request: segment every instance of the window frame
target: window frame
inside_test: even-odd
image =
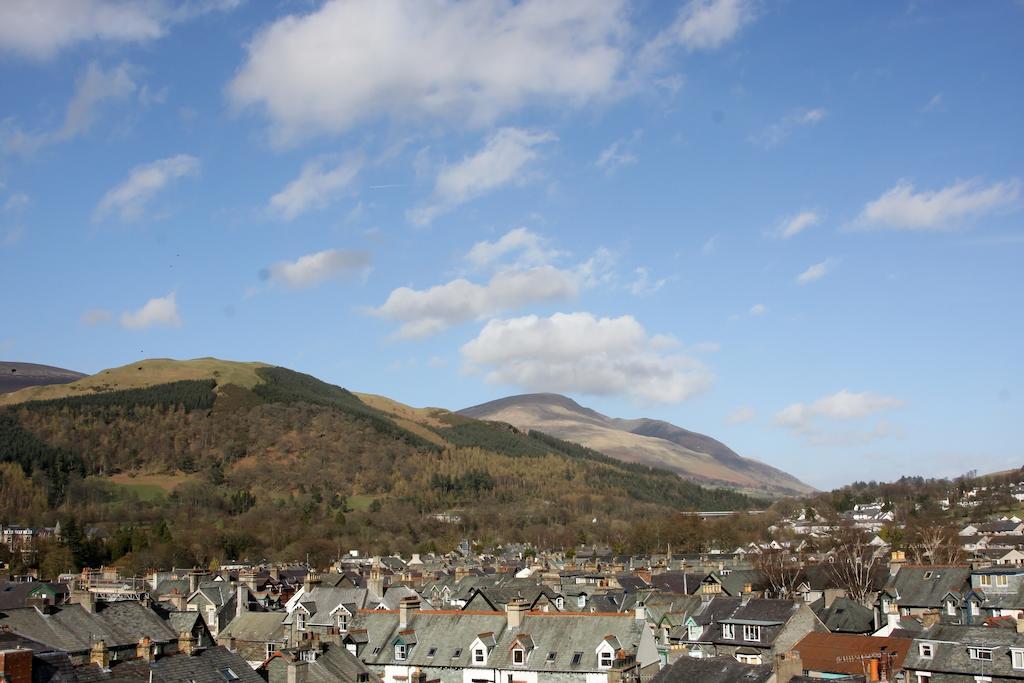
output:
[[[761,627],[757,625],[749,625],[745,624],[743,627],[743,640],[749,642],[761,642]]]
[[[976,646],[973,646],[968,648],[970,659],[978,661],[993,661],[994,658],[993,653],[993,648],[989,648]],[[983,657],[982,654],[988,655]]]
[[[921,642],[923,643],[919,643],[919,657],[926,659],[932,659],[934,656],[934,644],[926,642]]]
[[[472,652],[472,658],[473,664],[486,664],[487,660],[487,652],[486,648],[480,647],[478,648],[474,648]]]
[[[735,639],[735,629],[733,624],[722,624],[722,638],[731,640]]]
[[[526,653],[524,648],[518,647],[512,648],[512,659],[513,665],[520,666],[525,665],[526,659]]]
[[[614,661],[614,653],[613,653],[607,649],[603,649],[598,654],[598,668],[604,670],[612,668]]]

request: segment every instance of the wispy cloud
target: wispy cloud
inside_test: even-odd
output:
[[[796,280],[799,285],[805,285],[819,280],[832,271],[836,263],[835,259],[826,259],[826,260],[815,264],[809,267],[798,275]]]
[[[363,166],[362,157],[353,156],[339,161],[326,157],[322,157],[306,163],[298,177],[287,184],[282,190],[271,197],[269,204],[271,210],[287,220],[291,220],[309,210],[325,208],[338,198],[341,193],[352,184]]]
[[[754,305],[750,308],[748,312],[751,317],[760,317],[766,314],[768,311],[767,307],[763,303],[759,303]]]
[[[972,219],[1004,209],[1016,209],[1020,207],[1021,182],[1017,177],[987,185],[978,179],[958,181],[942,189],[933,191],[917,191],[909,180],[902,180],[875,200],[867,203],[858,218],[848,228],[864,230],[883,229],[918,231],[956,230]]]
[[[159,192],[178,179],[199,173],[200,160],[193,156],[185,154],[174,156],[134,167],[125,180],[108,191],[98,204],[93,215],[93,221],[101,221],[113,213],[117,213],[122,221],[133,221],[142,217],[148,204]]]
[[[846,421],[863,420],[880,413],[906,406],[903,400],[870,392],[854,392],[844,389],[834,394],[824,396],[809,404],[794,403],[776,413],[773,421],[776,426],[787,429],[796,436],[802,436],[815,445],[855,445],[898,433],[898,429],[888,421],[881,421],[870,429],[853,431],[843,430],[836,432],[825,429],[820,423],[821,419],[833,421]]]
[[[820,224],[822,218],[816,211],[806,210],[786,218],[781,222],[776,231],[776,235],[783,239],[789,239],[814,226]]]
[[[726,423],[730,425],[734,425],[746,423],[751,421],[755,418],[757,414],[755,409],[749,406],[741,406],[725,418]]]
[[[791,112],[778,121],[769,125],[756,134],[750,137],[750,142],[763,148],[768,149],[778,146],[796,130],[802,127],[813,126],[824,120],[827,115],[827,110],[823,108],[815,108],[811,109],[801,109]]]
[[[614,141],[601,152],[594,164],[608,175],[613,174],[622,167],[634,164],[639,160],[633,149],[642,132],[638,130],[632,136]]]

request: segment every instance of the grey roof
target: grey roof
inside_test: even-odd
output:
[[[283,621],[286,615],[282,612],[245,612],[232,620],[218,635],[218,640],[232,637],[239,641],[254,642],[266,642],[286,640],[286,629]]]
[[[496,642],[487,659],[487,668],[512,668],[511,643],[516,636],[528,635],[536,647],[528,653],[525,670],[554,671],[598,672],[596,649],[607,636],[615,637],[623,648],[635,653],[646,626],[646,621],[633,619],[632,615],[566,615],[562,613],[526,613],[517,632],[508,628],[505,614],[455,611],[414,612],[407,627],[399,628],[399,615],[393,612],[361,612],[354,628],[366,628],[368,641],[357,654],[366,664],[380,666],[397,663],[393,646],[400,632],[414,631],[417,644],[410,648],[406,659],[400,664],[414,666],[442,666],[465,667],[471,663],[470,645],[483,633],[492,633]],[[572,663],[576,652],[582,653],[579,663]],[[554,657],[549,662],[548,657],[553,651]]]
[[[846,633],[868,633],[874,631],[874,616],[873,611],[851,599],[845,598],[836,598],[831,605],[818,613],[819,618],[831,632]]]
[[[890,580],[884,590],[895,598],[900,607],[941,608],[944,597],[949,593],[966,593],[970,588],[970,569],[966,567],[930,566],[904,566]]]
[[[144,635],[156,642],[165,642],[176,639],[178,634],[151,609],[137,602],[124,601],[107,604],[100,603],[96,613],[89,613],[79,605],[71,605],[58,608],[48,615],[32,607],[0,611],[0,625],[6,625],[14,632],[58,649],[74,653],[88,651],[95,640],[103,639],[109,647],[134,646]]]
[[[983,672],[995,678],[999,677],[1024,680],[1024,671],[1012,668],[1010,648],[1024,648],[1024,636],[1011,629],[943,624],[937,624],[915,636],[915,646],[910,649],[904,664],[905,668],[914,670],[943,672],[953,674],[978,674]],[[992,648],[992,661],[981,661],[970,658],[969,647]],[[918,644],[930,641],[933,646],[932,658],[922,658]]]
[[[237,683],[264,683],[262,678],[238,655],[220,646],[199,651],[195,656],[178,655],[156,660],[153,670],[153,683],[180,683],[191,680],[195,683],[224,683],[229,679],[223,672],[228,669],[235,674]]]
[[[675,663],[659,672],[651,683],[691,683],[697,681],[704,683],[767,683],[773,673],[772,666],[768,664],[755,666],[739,663],[734,657],[720,657],[699,659],[681,656]]]

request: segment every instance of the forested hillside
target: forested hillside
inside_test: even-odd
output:
[[[114,391],[74,392],[64,397],[15,403],[0,410],[0,522],[39,525],[54,523],[95,530],[78,541],[73,560],[82,565],[119,559],[134,569],[245,558],[312,558],[321,562],[352,546],[368,552],[448,550],[465,537],[481,542],[520,541],[548,547],[585,542],[605,542],[626,550],[648,550],[673,541],[672,515],[682,510],[744,508],[762,504],[732,491],[703,488],[667,472],[620,462],[598,452],[539,433],[523,433],[506,424],[483,422],[437,410],[422,425],[369,405],[347,390],[283,368],[247,367],[259,379],[248,387],[218,381],[218,375]],[[705,542],[733,543],[740,530],[722,523]],[[67,548],[40,548],[40,562],[68,563]]]

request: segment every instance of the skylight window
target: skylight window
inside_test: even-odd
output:
[[[437,649],[436,647],[430,647],[428,651],[427,656],[428,658],[432,658],[435,656]]]
[[[453,653],[452,656],[453,659],[461,657],[462,653],[462,648],[456,648]]]
[[[222,677],[227,681],[236,681],[241,678],[230,668],[225,668],[220,670]]]
[[[549,663],[553,663],[555,660],[557,655],[557,651],[551,651],[547,653],[546,662]]]
[[[572,665],[575,666],[579,665],[582,662],[583,652],[578,651],[574,653],[571,662]]]

